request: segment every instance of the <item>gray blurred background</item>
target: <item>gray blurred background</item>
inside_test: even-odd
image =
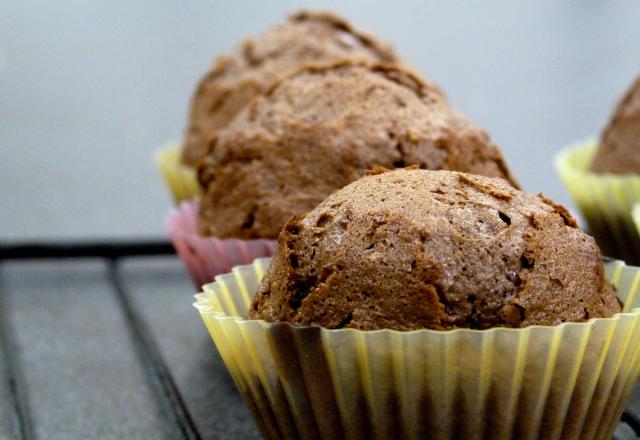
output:
[[[162,236],[162,220],[172,203],[151,158],[156,147],[182,138],[190,96],[199,77],[208,69],[214,57],[229,50],[246,35],[258,33],[300,7],[333,9],[359,26],[387,40],[426,77],[442,86],[456,107],[489,132],[502,148],[515,174],[528,192],[542,192],[563,203],[570,202],[551,165],[557,149],[600,132],[616,101],[640,69],[640,2],[551,1],[455,2],[286,1],[272,2],[256,1],[76,1],[54,2],[39,0],[28,2],[3,2],[0,11],[0,239],[16,239]]]

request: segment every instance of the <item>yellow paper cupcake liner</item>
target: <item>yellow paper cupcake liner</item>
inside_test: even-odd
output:
[[[199,188],[194,169],[185,165],[181,161],[181,145],[170,145],[160,149],[155,154],[155,162],[159,169],[176,203],[185,200],[192,199],[197,196],[199,192]]]
[[[350,329],[333,330],[243,319],[270,259],[258,259],[252,265],[236,267],[232,273],[219,276],[197,296],[196,306],[237,386],[243,395],[265,438],[336,438],[525,439],[610,439],[640,373],[640,270],[618,261],[606,263],[607,276],[617,287],[620,298],[625,302],[624,311],[610,318],[594,319],[584,323],[567,323],[552,327],[534,326],[523,329],[497,328],[483,331],[466,329],[447,331],[422,330],[407,332],[389,330],[365,331]]]
[[[638,203],[633,206],[632,211],[632,218],[634,223],[636,227],[636,229],[640,237],[640,203]]]
[[[588,170],[589,165],[597,147],[597,141],[587,141],[573,146],[557,155],[555,162],[556,168],[562,180],[575,203],[588,223],[589,231],[595,238],[605,255],[622,259],[633,264],[640,264],[640,238],[637,233],[631,214],[633,204],[640,202],[640,175],[622,175],[600,174],[593,173]]]

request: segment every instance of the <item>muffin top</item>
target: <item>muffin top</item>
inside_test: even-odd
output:
[[[415,165],[427,169],[450,169],[503,178],[516,185],[499,150],[486,133],[451,108],[439,89],[398,66],[361,64],[345,62],[331,66],[308,67],[281,81],[265,94],[257,97],[225,128],[218,131],[198,169],[199,182],[203,188],[199,215],[200,232],[205,235],[246,238],[276,238],[287,219],[294,213],[309,211],[334,191],[363,176],[367,169],[379,166],[394,168]]]
[[[593,159],[591,166],[592,171],[598,173],[625,174],[640,174],[640,76],[638,76],[617,106],[611,120],[602,135],[597,152]]]
[[[184,163],[193,166],[206,148],[208,138],[213,130],[226,126],[254,95],[266,91],[279,79],[290,74],[306,64],[332,63],[344,59],[351,59],[372,62],[397,62],[398,58],[391,47],[362,32],[355,29],[346,21],[330,13],[302,11],[290,17],[285,23],[270,29],[258,37],[248,39],[230,54],[217,59],[212,69],[200,80],[192,101],[182,158]]]
[[[606,279],[599,249],[592,238],[580,231],[566,209],[541,196],[535,196],[516,190],[503,180],[457,172],[403,169],[366,176],[334,193],[308,214],[291,217],[279,237],[277,251],[253,302],[248,316],[253,319],[337,328],[412,330],[426,328],[442,330],[460,327],[482,329],[498,326],[523,327],[536,324],[549,325],[609,316],[621,310],[613,289]]]

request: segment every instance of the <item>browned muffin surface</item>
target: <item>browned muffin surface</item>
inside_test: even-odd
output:
[[[399,67],[342,63],[335,66],[305,69],[279,83],[267,94],[256,98],[228,127],[219,131],[199,169],[199,180],[203,190],[200,211],[200,233],[222,237],[276,238],[285,222],[293,213],[309,211],[334,191],[361,177],[367,169],[377,166],[392,168],[416,165],[428,169],[449,169],[505,178],[515,185],[501,154],[487,134],[451,108],[439,90]]]
[[[460,327],[484,329],[496,326],[523,327],[535,324],[548,325],[610,316],[620,310],[613,288],[606,280],[600,253],[593,239],[576,228],[574,220],[566,210],[541,196],[533,196],[514,189],[503,180],[450,171],[396,170],[365,177],[334,193],[307,215],[296,216],[289,221],[280,235],[276,254],[253,302],[249,318],[337,328],[413,330],[422,328],[445,329]]]
[[[332,63],[345,59],[373,62],[397,62],[398,58],[391,47],[356,29],[343,19],[332,14],[323,12],[299,12],[284,23],[268,30],[257,38],[249,38],[229,55],[217,59],[212,69],[201,79],[193,97],[183,153],[183,162],[193,166],[206,149],[208,139],[212,132],[227,125],[233,118],[256,94],[265,92],[279,79],[287,76],[306,64]]]
[[[638,76],[617,106],[611,120],[602,135],[597,152],[592,161],[591,170],[597,173],[626,174],[640,174],[640,76]]]

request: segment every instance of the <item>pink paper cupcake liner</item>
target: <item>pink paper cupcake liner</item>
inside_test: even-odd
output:
[[[258,258],[273,256],[277,240],[263,239],[246,240],[231,238],[221,239],[216,237],[202,236],[198,234],[197,223],[198,201],[187,201],[182,203],[170,212],[165,221],[165,227],[179,256],[185,265],[196,289],[200,289],[202,285],[212,282],[218,274],[230,272],[232,267],[249,263]]]

